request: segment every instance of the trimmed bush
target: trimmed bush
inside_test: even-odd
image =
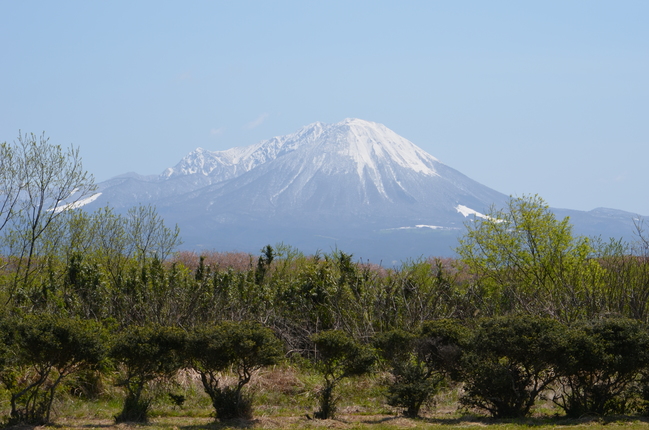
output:
[[[387,403],[391,406],[403,408],[404,416],[416,418],[422,405],[437,393],[444,379],[439,363],[428,347],[431,343],[422,338],[410,333],[398,330],[379,334],[375,340],[375,344],[383,361],[389,366],[391,377],[386,381],[387,391]]]
[[[201,375],[201,379],[205,392],[209,395],[216,414],[216,418],[222,420],[236,418],[252,419],[252,409],[253,395],[243,391],[244,386],[250,382],[253,372],[265,366],[276,364],[282,355],[282,344],[272,331],[256,323],[250,322],[228,322],[218,325],[194,330],[190,335],[188,346],[188,357],[193,368]],[[228,386],[221,385],[220,373],[227,369],[232,369],[238,376],[236,385]]]
[[[126,389],[126,397],[122,410],[115,418],[116,422],[148,422],[148,412],[151,400],[144,395],[145,388],[150,382],[171,377],[183,366],[184,353],[186,338],[185,332],[177,328],[153,325],[146,326],[131,326],[116,336],[111,352],[111,357],[123,366],[124,375],[118,384]]]
[[[318,391],[319,405],[319,410],[314,413],[316,419],[329,419],[335,416],[337,399],[334,395],[334,390],[336,386],[342,379],[367,373],[372,367],[375,361],[375,357],[370,348],[359,343],[341,330],[331,330],[318,333],[312,336],[316,353],[314,367],[324,378],[323,387]]]
[[[649,336],[645,325],[635,320],[623,318],[609,318],[600,320],[581,322],[572,327],[563,339],[560,350],[555,356],[555,365],[561,390],[554,398],[554,403],[563,409],[569,417],[579,417],[585,415],[602,415],[628,413],[630,406],[630,401],[639,375],[649,367]]]
[[[500,317],[482,320],[477,328],[463,361],[462,379],[465,383],[465,393],[461,400],[464,405],[488,411],[494,418],[511,418],[527,416],[541,392],[547,389],[557,378],[552,366],[557,354],[559,342],[564,330],[561,324],[553,320],[526,315],[522,316]]]
[[[5,344],[13,352],[6,357],[6,370],[1,373],[2,381],[11,394],[10,400],[11,408],[8,424],[25,424],[38,425],[50,423],[52,405],[58,389],[65,378],[74,373],[100,362],[106,355],[106,339],[105,332],[99,324],[93,321],[88,321],[51,315],[30,315],[23,317],[4,321],[2,331],[6,335]]]

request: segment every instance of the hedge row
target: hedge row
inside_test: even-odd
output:
[[[379,349],[392,371],[393,381],[388,390],[392,405],[405,407],[407,415],[415,416],[422,402],[434,393],[442,380],[446,379],[463,384],[462,405],[483,410],[498,418],[522,417],[528,415],[537,400],[542,396],[551,400],[571,418],[591,414],[599,415],[646,412],[649,399],[649,332],[646,325],[634,320],[622,318],[609,318],[576,322],[569,325],[550,319],[527,316],[505,316],[479,320],[470,328],[455,321],[443,320],[426,322],[417,334],[396,331],[383,334],[377,337]]]
[[[480,409],[498,418],[521,417],[529,415],[536,401],[543,397],[551,400],[569,416],[645,413],[649,408],[649,330],[645,324],[626,318],[607,318],[567,324],[551,319],[526,316],[506,316],[462,322],[458,320],[436,320],[426,322],[415,332],[396,330],[380,333],[362,343],[340,330],[323,331],[311,337],[312,347],[308,357],[323,379],[316,418],[330,418],[336,413],[335,388],[341,379],[369,372],[388,372],[385,384],[388,404],[401,408],[406,416],[417,417],[421,406],[444,386],[462,384],[461,403],[467,407]],[[226,322],[187,330],[159,325],[131,326],[118,330],[109,323],[48,315],[30,315],[4,319],[0,324],[1,344],[0,380],[11,395],[9,423],[48,424],[53,401],[63,380],[71,374],[91,367],[118,372],[117,384],[125,389],[123,409],[116,417],[117,421],[146,421],[150,402],[146,392],[149,382],[173,376],[179,369],[190,368],[198,373],[218,419],[252,416],[252,397],[245,389],[257,369],[279,362],[285,355],[286,348],[272,330],[252,322]],[[224,385],[221,376],[224,370],[231,370],[238,376],[232,385]]]

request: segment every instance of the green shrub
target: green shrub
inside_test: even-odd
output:
[[[104,331],[98,323],[51,315],[31,315],[4,321],[2,332],[6,334],[5,340],[12,353],[7,359],[7,367],[2,374],[2,380],[11,395],[10,401],[11,407],[9,424],[45,424],[50,422],[52,405],[61,383],[65,378],[74,373],[100,362],[106,355],[107,340]]]
[[[471,340],[471,331],[464,325],[457,320],[449,319],[442,319],[438,320],[426,321],[422,326],[420,332],[421,343],[420,350],[427,362],[434,363],[441,373],[453,380],[458,381],[462,370],[462,362]]]
[[[558,373],[561,393],[554,397],[554,402],[565,411],[568,416],[575,417],[592,414],[603,415],[629,412],[634,386],[640,374],[649,367],[649,337],[645,325],[637,321],[623,318],[609,318],[601,320],[582,322],[571,328],[563,340],[560,352],[555,355],[555,366]]]
[[[465,393],[461,400],[464,405],[485,410],[497,418],[527,417],[538,396],[555,381],[556,376],[551,365],[556,356],[563,326],[554,320],[527,316],[500,317],[482,320],[474,333],[472,341],[463,360],[462,379],[465,383]]]
[[[399,330],[379,334],[375,340],[375,344],[382,358],[388,365],[392,377],[386,381],[387,389],[387,403],[391,406],[404,408],[404,415],[408,417],[417,417],[421,406],[434,395],[438,392],[444,377],[438,363],[429,352],[430,342],[413,334]]]
[[[368,372],[375,362],[375,357],[370,348],[359,343],[342,331],[338,330],[331,330],[318,333],[312,336],[316,353],[315,358],[315,368],[324,378],[324,384],[318,393],[320,409],[313,414],[317,419],[328,419],[335,417],[337,399],[334,395],[334,390],[336,386],[342,379],[353,376],[361,375]]]
[[[148,412],[151,400],[143,396],[147,383],[173,376],[183,364],[186,335],[181,329],[154,325],[146,326],[131,326],[116,336],[111,352],[112,358],[123,366],[124,376],[117,384],[126,388],[127,393],[122,410],[115,418],[117,422],[146,422],[148,418]]]
[[[213,405],[217,419],[251,418],[253,397],[251,393],[242,392],[244,387],[250,382],[253,372],[262,367],[277,363],[282,354],[282,344],[272,331],[256,323],[250,322],[227,322],[219,325],[196,329],[190,334],[187,351],[187,355],[192,366],[200,375],[205,392],[209,395]],[[228,386],[221,385],[220,373],[227,369],[232,369],[238,376],[236,385]]]

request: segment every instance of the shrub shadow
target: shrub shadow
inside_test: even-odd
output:
[[[179,426],[178,428],[182,430],[199,430],[204,429],[219,430],[231,428],[239,428],[244,429],[249,428],[253,428],[258,421],[259,420],[251,419],[253,420],[245,419],[238,418],[236,419],[230,419],[219,421],[213,421],[209,423],[199,425],[195,425]]]
[[[531,417],[523,418],[501,419],[483,416],[469,415],[452,418],[429,417],[407,418],[401,415],[395,415],[373,419],[368,419],[360,421],[364,424],[382,424],[401,419],[407,419],[429,424],[447,426],[456,426],[470,424],[492,425],[513,424],[527,427],[556,426],[582,426],[588,424],[600,424],[604,425],[613,423],[630,422],[634,422],[649,423],[649,417],[633,415],[595,416],[590,415],[577,418],[568,418],[564,416]]]

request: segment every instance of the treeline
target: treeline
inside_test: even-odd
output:
[[[90,214],[76,207],[95,191],[90,177],[82,170],[77,150],[65,150],[33,135],[21,137],[17,143],[1,145],[0,237],[3,251],[0,261],[0,378],[10,402],[9,423],[49,423],[52,403],[64,385],[84,380],[84,392],[91,396],[97,371],[124,389],[124,404],[117,420],[146,420],[150,402],[148,386],[184,368],[197,372],[218,418],[252,415],[252,397],[245,387],[259,367],[300,356],[323,376],[315,418],[329,418],[335,413],[336,387],[342,379],[369,372],[385,372],[388,403],[415,417],[423,403],[442,388],[462,383],[462,403],[497,417],[527,416],[540,395],[549,398],[568,415],[644,412],[649,398],[649,360],[646,355],[649,294],[649,239],[640,220],[637,224],[638,242],[633,244],[574,236],[568,219],[557,220],[543,200],[533,195],[510,199],[508,207],[468,221],[457,249],[458,259],[417,259],[389,268],[359,262],[343,251],[306,255],[288,245],[265,246],[260,255],[176,252],[180,242],[179,229],[167,227],[153,207],[138,207],[120,215],[107,207]],[[223,372],[233,372],[235,383],[228,385],[223,382]]]

